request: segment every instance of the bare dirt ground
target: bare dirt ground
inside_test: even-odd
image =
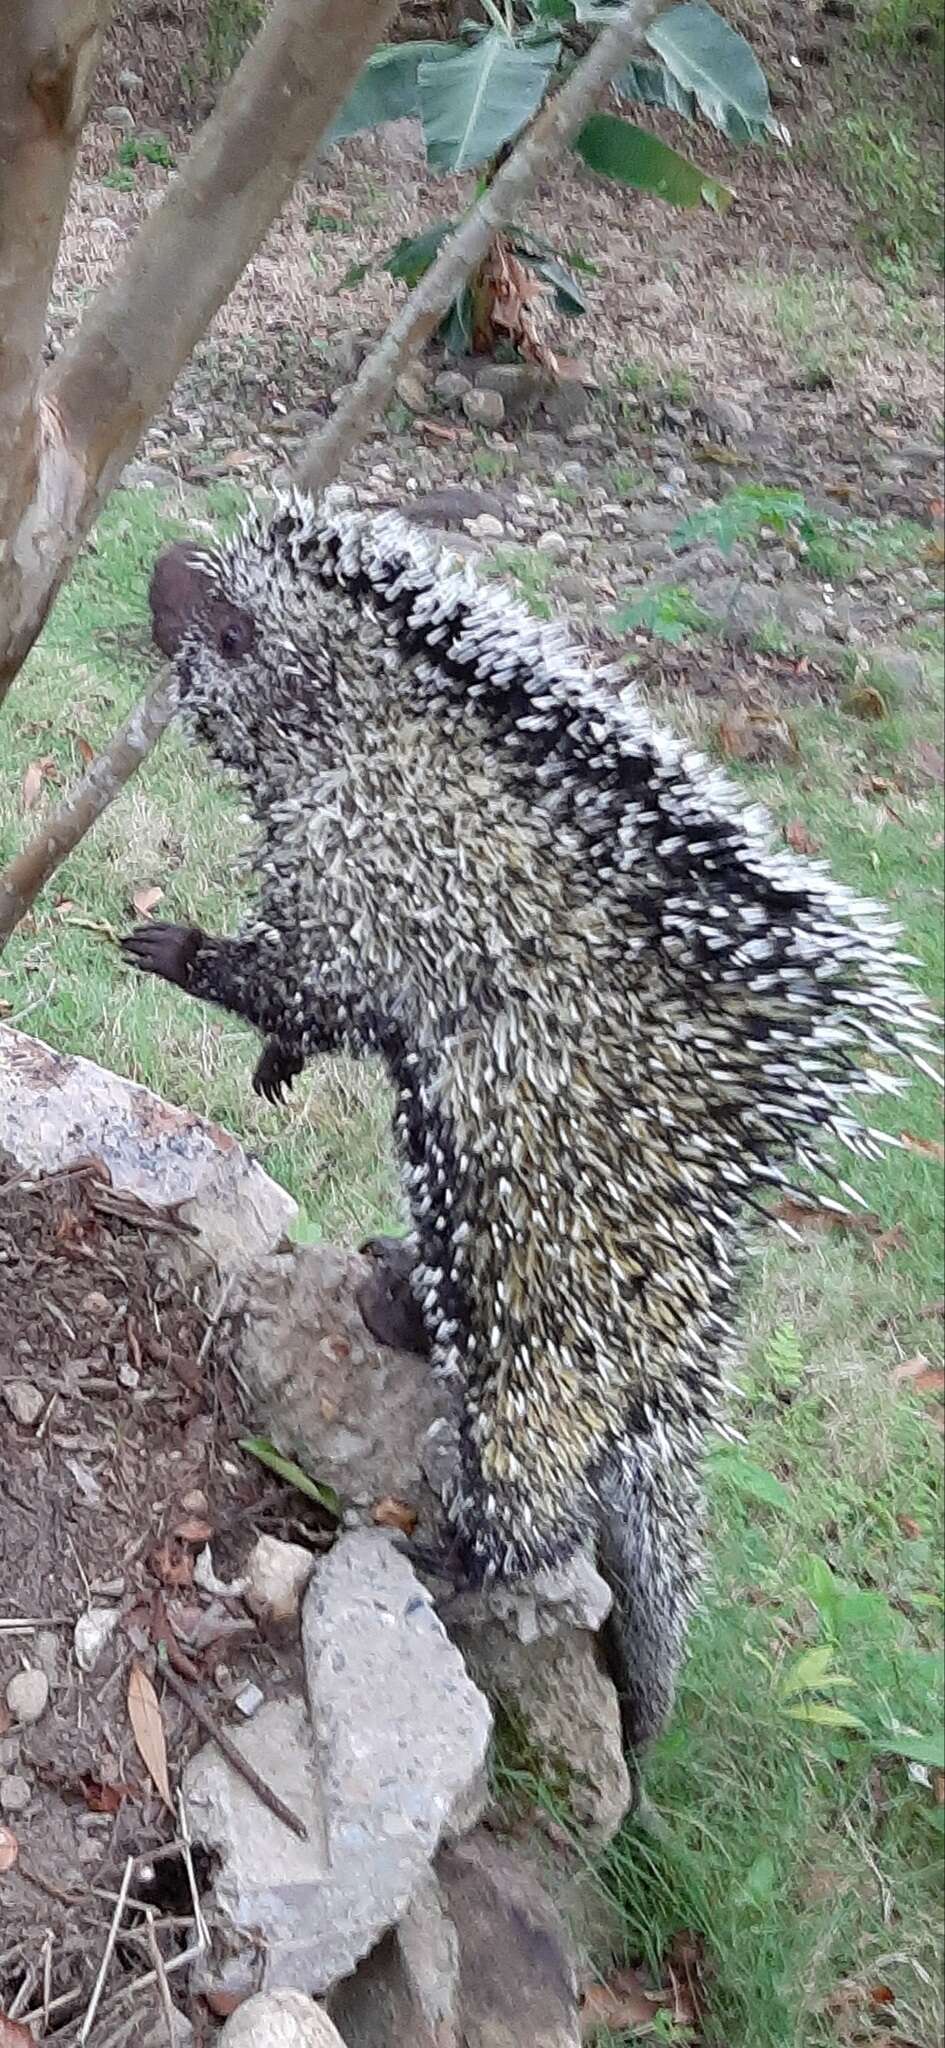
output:
[[[137,1858],[131,1888],[143,1908],[111,1971],[96,2039],[110,2039],[109,2022],[132,2012],[143,2032],[152,1960],[143,1907],[151,1905],[161,1953],[168,1964],[194,1940],[193,1903],[175,1815],[158,1788],[162,1750],[172,1786],[200,1733],[190,1712],[162,1681],[162,1660],[225,1722],[244,1684],[257,1677],[273,1697],[296,1675],[288,1647],[263,1640],[241,1601],[219,1589],[261,1531],[318,1543],[302,1499],[265,1484],[258,1467],[229,1448],[240,1434],[241,1396],[225,1365],[226,1340],[207,1320],[199,1285],[178,1275],[172,1253],[183,1240],[181,1226],[114,1192],[100,1164],[43,1178],[26,1175],[0,1160],[0,1405],[3,1452],[0,1565],[0,1865],[5,1870],[0,1938],[0,2013],[51,2015],[45,2037],[72,2041],[88,2005],[126,1860]],[[48,1682],[48,1701],[35,1725],[5,1705],[9,1683],[27,1665]],[[151,1674],[160,1697],[157,1735],[136,1740],[134,1692],[148,1700]],[[103,1630],[93,1662],[87,1633],[98,1617]],[[208,1544],[218,1584],[197,1563]]]

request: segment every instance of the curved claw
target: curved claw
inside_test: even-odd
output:
[[[276,1039],[270,1039],[266,1044],[255,1069],[252,1080],[254,1092],[276,1106],[281,1106],[288,1098],[294,1078],[303,1070],[304,1061],[298,1053],[291,1052]]]
[[[188,971],[203,936],[198,928],[168,923],[152,922],[136,928],[119,941],[122,957],[137,971],[155,976],[177,986],[186,987]]]

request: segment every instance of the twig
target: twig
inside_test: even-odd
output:
[[[78,2037],[78,2048],[82,2048],[89,2038],[102,1993],[128,1891],[135,1862],[134,1857],[129,1857],[126,1863],[118,1897],[113,1914],[102,1960],[86,2013]]]
[[[71,1892],[61,1888],[30,1867],[21,1857],[17,1866],[19,1875],[35,1886],[57,1902],[71,1906],[82,1904],[83,1894]]]
[[[227,1307],[235,1285],[235,1275],[231,1272],[226,1278],[219,1291],[216,1303],[207,1323],[197,1354],[195,1364],[195,1371],[202,1366]]]
[[[48,2027],[48,2023],[51,1995],[52,1971],[52,1955],[54,1940],[53,1929],[47,1929],[44,1946],[43,1967],[43,2015],[44,2029]]]
[[[203,1914],[193,1861],[189,1818],[183,1793],[178,1787],[177,1796],[177,1807],[182,1853],[186,1869],[198,1939],[208,1949],[210,1942],[209,1931]]]
[[[232,1739],[221,1727],[204,1703],[198,1700],[173,1670],[164,1656],[160,1660],[160,1670],[165,1682],[187,1707],[200,1727],[216,1744],[233,1768],[246,1782],[264,1805],[302,1840],[309,1840],[308,1827],[267,1784],[242,1754]]]
[[[146,1937],[157,1977],[160,1998],[169,2040],[170,2048],[176,2048],[176,2031],[173,2008],[167,1978],[165,1965],[155,1933],[155,1913],[149,1906],[146,1910]]]

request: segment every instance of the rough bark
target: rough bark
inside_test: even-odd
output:
[[[42,463],[41,427],[38,400],[43,370],[46,306],[74,164],[110,0],[5,0],[0,10],[0,542],[0,621],[4,616],[24,575],[29,575],[36,543],[31,508]]]
[[[310,441],[299,466],[298,482],[315,495],[330,482],[374,415],[393,393],[397,377],[434,331],[471,274],[484,259],[495,236],[519,215],[539,184],[594,109],[601,91],[626,65],[637,50],[643,32],[666,5],[666,0],[628,0],[618,22],[604,30],[555,96],[546,103],[475,206],[442,246],[439,254],[374,351],[365,360],[350,391],[325,426]]]
[[[0,575],[0,700],[42,626],[58,588],[143,429],[167,395],[177,374],[281,206],[368,54],[376,46],[395,10],[395,0],[278,0],[164,199],[145,222],[119,275],[93,302],[74,341],[51,368],[30,406],[28,387],[19,386],[32,425],[19,428],[17,446],[31,434],[33,459],[18,462],[4,528],[5,550]],[[30,14],[29,0],[15,0],[14,13]],[[80,0],[67,11],[79,16]]]

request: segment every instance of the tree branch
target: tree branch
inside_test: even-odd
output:
[[[376,412],[387,402],[405,365],[433,333],[466,282],[486,256],[496,234],[511,223],[595,107],[599,94],[639,50],[641,36],[668,0],[627,0],[619,21],[602,32],[555,96],[546,103],[476,204],[442,246],[434,262],[409,297],[376,349],[366,358],[348,394],[325,425],[311,438],[297,471],[298,484],[316,496],[330,482]]]
[[[5,0],[0,12],[0,535],[11,536],[19,525],[19,508],[30,501],[40,461],[37,398],[42,371],[47,301],[78,144],[111,0]],[[7,578],[0,557],[0,617],[5,607]]]
[[[146,220],[117,279],[95,297],[74,341],[48,372],[35,409],[36,472],[29,490],[25,476],[3,532],[8,543],[0,592],[0,696],[1,700],[41,627],[57,590],[148,421],[166,397],[180,369],[279,210],[351,84],[395,12],[396,0],[278,0],[162,202]],[[15,0],[14,13],[29,13],[30,0]],[[72,0],[74,14],[90,0]]]

